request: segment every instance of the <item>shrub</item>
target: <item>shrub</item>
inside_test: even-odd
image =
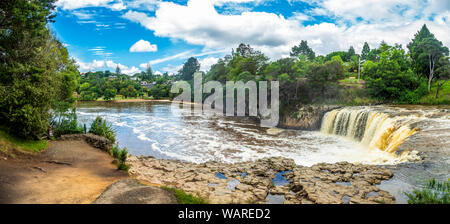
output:
[[[121,149],[116,145],[114,145],[111,150],[110,153],[115,159],[115,163],[117,166],[118,170],[123,170],[128,172],[128,171],[130,167],[126,162],[128,155],[128,150],[125,148]]]
[[[439,182],[434,179],[430,179],[425,185],[422,190],[415,190],[411,193],[404,193],[408,198],[408,203],[411,204],[450,204],[450,196],[449,192],[450,186],[450,181]]]
[[[92,123],[90,128],[89,133],[105,137],[113,143],[115,143],[115,131],[108,122],[100,117],[97,117]]]
[[[57,138],[61,136],[61,135],[70,134],[84,133],[85,131],[84,132],[85,127],[81,126],[78,124],[76,112],[75,107],[70,110],[55,113],[58,114],[52,118],[51,126],[53,130],[53,135]]]

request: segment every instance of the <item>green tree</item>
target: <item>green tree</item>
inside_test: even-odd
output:
[[[322,65],[312,64],[309,68],[307,74],[307,78],[312,88],[316,90],[322,97],[326,97],[327,89],[331,89],[337,85],[338,80],[344,78],[344,68],[339,61],[330,61]]]
[[[179,71],[180,77],[183,80],[192,80],[193,78],[193,74],[198,71],[200,70],[200,64],[196,58],[192,57],[190,57],[183,66],[181,70]]]
[[[411,63],[404,50],[399,45],[394,47],[390,47],[380,54],[380,60],[375,66],[370,62],[364,66],[368,68],[364,73],[366,77],[366,86],[370,94],[374,97],[383,100],[401,103],[416,103],[422,94],[420,86],[420,80],[412,71],[410,67]]]
[[[307,41],[303,40],[302,40],[300,44],[298,46],[294,46],[291,51],[290,54],[291,57],[298,57],[301,55],[306,55],[310,61],[314,60],[315,56],[315,52],[308,46]]]
[[[109,100],[114,99],[117,93],[117,90],[114,88],[107,88],[106,90],[105,88],[104,94],[104,98],[105,100]]]
[[[115,74],[118,76],[122,74],[121,71],[120,67],[119,66],[118,64],[116,67]]]
[[[352,57],[356,55],[355,50],[353,46],[350,46],[350,47],[347,53],[347,59],[350,60],[351,60]]]
[[[428,80],[428,91],[432,90],[431,89],[431,83],[435,77],[435,72],[438,67],[439,69],[439,59],[449,54],[449,49],[443,45],[441,41],[437,40],[434,35],[428,29],[424,24],[420,31],[416,33],[414,38],[407,46],[409,50],[412,60],[412,64],[416,73],[427,78]]]
[[[369,56],[371,50],[370,47],[367,42],[365,42],[361,53],[361,60],[367,60]]]
[[[440,59],[440,67],[436,69],[436,80],[437,87],[436,94],[436,98],[439,98],[439,91],[442,86],[450,79],[450,58],[448,57],[444,57]]]
[[[51,110],[60,102],[72,103],[74,99],[73,94],[77,86],[79,73],[75,64],[70,58],[67,50],[50,32],[46,26],[54,17],[54,0],[14,0],[0,1],[0,113],[0,123],[9,127],[13,133],[28,138],[41,138],[49,128],[52,114]]]

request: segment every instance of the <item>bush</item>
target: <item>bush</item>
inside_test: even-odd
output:
[[[115,143],[115,131],[108,122],[100,117],[97,117],[93,122],[91,125],[89,132],[90,133],[101,136],[105,137],[113,143]]]
[[[61,135],[70,134],[84,133],[85,131],[85,127],[78,125],[77,117],[75,108],[71,108],[73,109],[66,111],[57,113],[57,114],[53,119],[51,123],[51,126],[53,130],[53,136],[57,138],[61,136]]]
[[[126,164],[126,162],[128,155],[128,150],[125,148],[121,149],[116,145],[114,145],[111,150],[110,153],[116,160],[115,159],[115,163],[117,166],[118,170],[123,170],[128,172],[130,166]]]
[[[450,204],[450,196],[449,192],[450,186],[450,181],[438,182],[434,179],[430,179],[428,183],[426,183],[422,190],[415,190],[411,193],[404,193],[408,198],[408,203],[411,204]]]

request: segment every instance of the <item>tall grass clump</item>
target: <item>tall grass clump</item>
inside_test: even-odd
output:
[[[62,108],[59,108],[55,109],[53,115],[52,119],[50,123],[51,128],[53,131],[53,136],[57,138],[58,138],[63,135],[70,134],[75,134],[84,133],[84,129],[83,126],[79,125],[78,122],[75,108],[64,108],[64,106],[59,106]]]
[[[111,150],[110,152],[111,156],[115,158],[114,162],[119,170],[123,170],[129,172],[127,171],[131,168],[130,167],[126,162],[128,155],[128,150],[125,148],[121,149],[116,145],[114,145]]]
[[[115,135],[116,137],[115,131],[107,121],[98,116],[92,123],[90,128],[89,133],[105,137],[113,143],[115,143]]]
[[[439,182],[434,179],[430,179],[424,186],[422,190],[415,190],[411,193],[404,193],[408,198],[408,203],[411,204],[450,204],[450,196],[449,191],[450,187],[450,183],[448,180],[443,182]]]

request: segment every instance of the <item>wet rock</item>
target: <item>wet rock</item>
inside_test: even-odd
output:
[[[334,203],[338,204],[347,203],[395,203],[395,198],[388,193],[377,188],[377,184],[392,177],[392,172],[388,169],[375,166],[355,164],[344,162],[332,164],[321,163],[310,167],[297,166],[292,159],[278,157],[261,159],[251,162],[245,162],[230,164],[211,162],[200,164],[187,163],[169,160],[158,160],[154,158],[131,156],[128,161],[131,165],[130,173],[140,179],[153,183],[164,185],[174,186],[194,195],[205,199],[212,203],[266,203],[267,195],[279,195],[285,198],[284,204],[301,203]],[[279,174],[286,178],[288,185],[276,186],[271,181]],[[219,178],[216,173],[221,173],[226,179]],[[234,181],[232,185],[230,189],[230,181]]]

